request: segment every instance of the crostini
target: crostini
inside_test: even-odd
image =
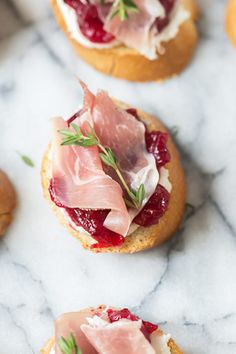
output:
[[[99,71],[112,76],[132,81],[161,81],[178,74],[186,67],[193,55],[198,39],[195,22],[198,12],[196,0],[129,0],[109,1],[51,0],[52,5],[57,21],[82,59]]]
[[[0,237],[4,235],[13,218],[13,211],[16,205],[16,195],[15,190],[12,184],[6,174],[1,170],[0,171]]]
[[[181,222],[185,206],[185,179],[178,152],[169,134],[161,122],[149,115],[110,98],[106,92],[100,90],[95,96],[90,92],[86,85],[82,83],[84,94],[83,107],[66,121],[62,118],[55,118],[53,123],[54,127],[53,138],[43,159],[42,166],[42,182],[44,193],[61,222],[66,226],[70,233],[80,240],[84,247],[95,252],[112,252],[131,253],[136,252],[159,245],[171,237]]]
[[[127,308],[121,309],[110,308],[103,305],[96,308],[90,308],[82,310],[78,312],[68,313],[63,315],[56,320],[55,327],[55,336],[49,340],[41,351],[41,354],[97,354],[129,354],[183,354],[169,334],[164,334],[157,325],[140,319],[139,317],[130,312]]]
[[[236,47],[236,0],[229,0],[227,5],[226,12],[226,31],[233,45]]]

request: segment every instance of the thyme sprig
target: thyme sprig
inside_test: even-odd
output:
[[[116,173],[124,188],[129,196],[130,200],[125,199],[127,206],[134,208],[140,208],[145,197],[145,191],[144,184],[141,184],[136,191],[130,188],[127,184],[119,168],[117,163],[117,159],[114,153],[111,148],[102,145],[102,144],[96,133],[92,127],[90,127],[90,131],[83,133],[78,125],[74,123],[70,124],[74,130],[74,131],[62,129],[58,131],[64,138],[61,144],[62,146],[75,145],[86,147],[97,146],[101,152],[99,154],[101,159],[104,164],[112,168]]]
[[[138,8],[134,1],[132,0],[115,0],[112,6],[111,18],[115,17],[118,14],[122,22],[128,19],[129,15],[129,13],[136,13],[138,12]]]
[[[71,333],[66,339],[63,337],[60,338],[58,342],[58,345],[60,349],[63,354],[82,354],[82,353],[76,342],[74,335]]]

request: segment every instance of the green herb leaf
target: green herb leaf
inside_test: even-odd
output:
[[[101,153],[100,152],[100,157],[104,164],[106,165],[114,168],[114,163],[110,160],[109,156],[105,155],[107,154]]]
[[[136,208],[140,208],[145,197],[145,189],[144,184],[141,184],[138,189],[137,191],[131,190],[129,194],[129,195],[133,202]]]
[[[137,190],[137,195],[138,203],[141,205],[145,197],[145,189],[144,184],[141,184],[139,187],[138,192]]]
[[[117,0],[113,3],[112,8],[112,10],[110,18],[112,19],[114,17],[119,14],[121,21],[123,21],[127,20],[129,16],[129,12],[137,13],[139,10],[137,6],[133,0]]]
[[[71,333],[66,340],[64,337],[61,337],[58,342],[58,345],[63,354],[82,354],[82,353],[76,342],[74,335]]]
[[[22,153],[17,152],[18,154],[21,158],[24,163],[30,167],[34,167],[35,166],[33,162],[30,157],[29,157],[25,155],[20,154]]]
[[[88,132],[87,134],[83,134],[81,131],[80,127],[74,123],[71,124],[75,132],[68,130],[62,129],[58,131],[60,134],[64,136],[64,138],[61,144],[62,145],[67,146],[72,145],[76,145],[84,147],[87,147],[97,145],[99,142],[97,138],[94,134]]]

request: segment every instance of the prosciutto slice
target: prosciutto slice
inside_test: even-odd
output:
[[[100,354],[155,354],[155,351],[152,346],[140,330],[141,326],[141,321],[120,320],[120,321],[97,327],[93,327],[90,325],[83,324],[81,327],[82,332],[83,332],[89,341],[97,351]]]
[[[56,199],[58,205],[71,208],[90,209],[103,209],[110,210],[104,222],[104,226],[113,231],[123,236],[127,235],[132,220],[139,211],[139,209],[128,211],[124,202],[122,189],[112,171],[105,171],[100,159],[98,147],[61,146],[61,137],[57,130],[67,128],[67,123],[61,118],[54,119],[54,135],[52,147],[53,154],[52,159],[52,185]],[[153,155],[147,152],[145,142],[145,129],[143,124],[130,114],[119,108],[114,103],[105,92],[101,91],[95,96],[90,92],[86,86],[82,84],[84,91],[84,104],[79,117],[75,116],[75,123],[81,127],[82,131],[87,129],[88,124],[92,125],[103,145],[110,147],[116,155],[119,166],[129,185],[136,190],[142,182],[144,185],[146,194],[143,206],[154,192],[159,180],[159,176]]]
[[[66,123],[62,118],[56,118],[54,124],[53,161],[53,180],[52,184],[54,192],[59,203],[65,207],[87,209],[111,209],[110,216],[110,229],[122,235],[126,234],[130,225],[130,218],[125,204],[123,198],[123,193],[119,184],[104,172],[97,147],[90,147],[86,148],[78,146],[61,146],[61,139],[57,130],[67,128]]]
[[[86,318],[92,315],[92,310],[87,309],[79,312],[68,313],[63,315],[56,320],[55,327],[55,337],[56,341],[55,352],[57,354],[62,354],[58,346],[58,342],[61,337],[68,338],[69,335],[72,334],[75,336],[76,342],[81,350],[83,354],[98,354],[98,353],[89,341],[81,330],[81,325],[87,323]]]
[[[154,25],[156,18],[162,18],[165,16],[165,12],[164,8],[159,1],[155,0],[136,0],[134,1],[137,6],[139,10],[137,13],[129,13],[129,19],[125,21],[122,21],[119,16],[115,16],[111,19],[110,15],[107,16],[104,27],[106,31],[114,35],[116,38],[129,47],[135,49],[139,52],[146,56],[151,60],[156,58],[156,52],[155,37],[157,33],[157,30]]]

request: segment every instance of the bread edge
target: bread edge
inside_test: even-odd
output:
[[[225,29],[232,44],[236,47],[236,0],[229,0],[226,7],[226,14],[225,25]]]
[[[126,47],[122,45],[117,47],[105,49],[87,48],[71,37],[69,29],[68,29],[56,0],[51,0],[51,5],[58,23],[66,35],[75,51],[83,60],[102,73],[126,80],[139,82],[156,81],[160,82],[179,74],[188,64],[193,56],[198,40],[198,36],[195,21],[198,16],[199,12],[196,0],[182,0],[185,6],[191,12],[191,18],[187,20],[180,26],[179,31],[175,38],[162,44],[166,54],[160,55],[158,59],[151,61],[134,50]]]

